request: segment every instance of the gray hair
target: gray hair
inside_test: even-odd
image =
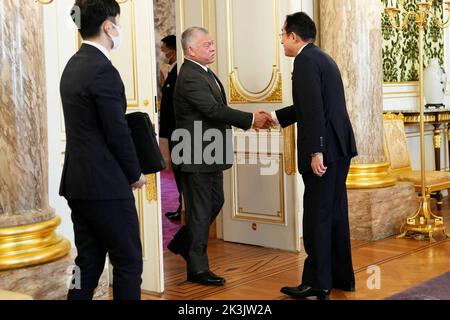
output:
[[[192,47],[196,45],[195,41],[195,37],[200,33],[207,34],[209,33],[207,29],[200,27],[190,27],[183,32],[181,41],[183,50],[185,55],[187,55],[189,46],[190,47]]]

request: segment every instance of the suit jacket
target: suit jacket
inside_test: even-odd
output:
[[[233,109],[228,107],[224,89],[218,78],[210,76],[201,66],[189,60],[185,60],[180,70],[175,88],[174,99],[177,133],[188,133],[191,138],[190,141],[173,141],[174,147],[172,154],[172,160],[182,172],[213,172],[226,170],[232,166],[233,158],[232,136],[231,125],[246,130],[252,127],[253,114]],[[210,144],[217,146],[215,161],[211,163],[203,157],[203,153],[212,154]],[[183,150],[182,154],[183,158],[178,164],[174,156],[181,148]],[[219,138],[204,137],[205,133],[214,135],[219,134]]]
[[[60,194],[68,199],[95,200],[118,199],[126,199],[133,198],[131,184],[139,180],[141,171],[136,152],[125,117],[126,101],[124,86],[119,73],[103,53],[93,46],[83,44],[79,51],[70,59],[62,75],[60,87],[65,123],[67,141],[64,165],[60,187]]]
[[[356,144],[352,127],[347,111],[343,84],[339,68],[333,59],[314,44],[308,44],[295,59],[292,81],[293,105],[277,111],[276,114],[281,126],[285,127],[297,122],[298,130],[298,160],[300,173],[311,171],[311,154],[318,152],[323,152],[325,165],[344,157],[353,157],[357,155]]]
[[[173,68],[169,73],[164,83],[162,90],[162,96],[160,108],[160,137],[165,138],[170,140],[172,134],[176,127],[175,115],[173,101],[173,96],[175,88],[177,77],[177,64]]]

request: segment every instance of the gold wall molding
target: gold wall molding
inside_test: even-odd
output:
[[[158,201],[158,195],[157,178],[156,174],[146,175],[147,179],[146,190],[147,200],[150,201]]]
[[[237,182],[238,170],[237,166],[239,157],[243,157],[247,162],[251,158],[258,159],[263,158],[262,154],[245,152],[245,153],[238,152],[234,154],[235,158],[233,169],[232,182],[232,194],[233,206],[232,219],[240,221],[254,221],[279,225],[285,225],[287,220],[285,205],[285,190],[284,163],[285,159],[283,154],[273,154],[268,159],[266,154],[265,157],[267,159],[274,160],[275,155],[277,157],[276,161],[279,165],[278,176],[279,192],[278,196],[280,209],[275,212],[269,213],[258,212],[243,208],[239,206],[239,186]]]
[[[253,92],[245,88],[245,87],[240,80],[239,74],[239,70],[234,61],[234,45],[232,37],[233,33],[232,12],[232,0],[227,0],[226,7],[226,16],[228,36],[228,51],[229,67],[230,69],[228,78],[229,82],[230,104],[270,103],[282,103],[283,101],[282,75],[280,71],[280,43],[277,30],[280,28],[279,17],[280,7],[279,0],[273,0],[274,28],[274,51],[275,55],[274,62],[272,66],[272,74],[269,83],[264,89],[259,92]]]
[[[388,161],[383,163],[367,164],[351,164],[347,180],[347,188],[352,189],[369,189],[390,187],[395,185],[397,181],[395,177],[390,174],[389,169],[390,165]]]
[[[245,89],[239,80],[238,71],[237,66],[235,69],[229,76],[230,103],[239,103],[243,104],[248,103],[283,103],[282,90],[282,75],[277,66],[273,66],[272,75],[271,79],[269,83],[266,88],[259,92],[252,92]]]
[[[295,175],[297,170],[296,167],[296,148],[295,129],[295,125],[292,125],[283,129],[284,143],[284,148],[285,170],[286,175]]]
[[[0,271],[3,270],[13,269],[41,264],[53,261],[63,257],[68,254],[71,248],[70,242],[61,236],[55,233],[56,228],[60,225],[61,221],[60,217],[56,217],[52,219],[41,223],[5,228],[0,228]]]

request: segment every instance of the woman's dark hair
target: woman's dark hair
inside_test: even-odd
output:
[[[75,23],[79,22],[78,28],[83,39],[94,37],[100,33],[100,27],[107,19],[115,23],[115,19],[117,15],[120,15],[120,5],[114,0],[76,0],[73,8],[72,9],[71,16]]]
[[[292,32],[296,34],[305,41],[313,41],[316,39],[316,35],[317,31],[316,26],[314,22],[306,13],[302,12],[297,12],[286,17],[285,31],[288,33],[292,33]]]
[[[176,36],[174,35],[170,35],[165,37],[160,41],[163,42],[166,46],[166,47],[172,50],[175,50],[175,52],[177,47],[176,42]]]

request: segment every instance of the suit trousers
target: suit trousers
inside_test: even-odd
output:
[[[181,173],[179,168],[173,163],[172,164],[172,169],[178,192],[179,192],[179,206],[177,210],[177,212],[181,212],[182,206],[182,190]],[[173,142],[170,139],[169,141],[169,151],[171,155],[172,151],[172,150],[174,146]]]
[[[343,158],[328,164],[326,174],[322,177],[318,177],[311,171],[302,175],[305,186],[304,199],[303,234],[304,247],[307,254],[302,277],[302,284],[320,289],[331,289],[335,284],[344,285],[354,284],[354,274],[352,263],[349,228],[346,181],[351,159]]]
[[[75,242],[78,254],[74,262],[79,269],[81,278],[79,288],[75,287],[69,290],[68,300],[88,300],[92,299],[100,277],[104,269],[107,252],[113,268],[113,295],[115,300],[140,300],[141,293],[140,289],[142,269],[142,249],[139,230],[139,224],[134,199],[121,200],[90,201],[80,200],[67,200],[72,211],[71,215],[74,228]],[[76,284],[75,278],[71,283]]]
[[[181,172],[182,186],[186,210],[186,225],[181,228],[172,241],[172,244],[178,248],[183,256],[187,259],[187,272],[191,274],[209,270],[209,265],[207,253],[207,248],[210,226],[220,212],[224,204],[223,181],[223,171],[209,173],[193,173]]]

